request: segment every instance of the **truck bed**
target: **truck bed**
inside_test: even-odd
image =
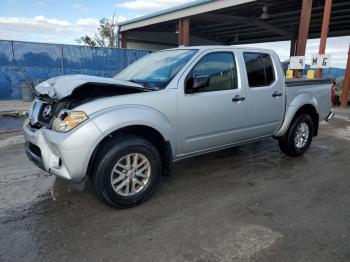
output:
[[[332,105],[331,104],[331,80],[319,79],[292,79],[286,80],[287,104],[287,108],[298,95],[303,94],[306,96],[310,95],[315,97],[317,101],[315,101],[318,107],[318,112],[320,121],[325,120],[331,110]]]
[[[316,85],[320,85],[327,84],[331,85],[331,80],[329,79],[286,79],[286,83],[287,87],[301,86]]]

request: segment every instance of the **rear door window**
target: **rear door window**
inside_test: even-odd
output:
[[[246,67],[249,85],[251,87],[257,87],[268,86],[273,83],[275,79],[275,75],[272,60],[269,54],[261,53],[250,52],[246,52],[243,54]]]

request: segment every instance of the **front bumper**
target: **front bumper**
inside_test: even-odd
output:
[[[41,152],[40,148],[33,144],[27,141],[25,143],[25,151],[29,159],[36,165],[40,168],[44,170],[45,170],[44,162],[43,161]]]
[[[29,159],[40,168],[52,174],[78,183],[82,182],[86,174],[90,158],[102,134],[96,126],[93,121],[87,121],[74,129],[66,133],[61,133],[43,128],[36,130],[31,129],[29,125],[29,120],[26,120],[23,127],[25,140],[25,150]]]

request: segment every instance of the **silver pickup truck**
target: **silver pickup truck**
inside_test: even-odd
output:
[[[269,50],[218,46],[207,46],[170,49],[153,53],[135,62],[113,78],[108,78],[79,75],[71,75],[52,78],[35,87],[36,96],[29,117],[24,123],[25,147],[28,157],[41,168],[54,175],[79,183],[87,178],[91,179],[95,192],[100,199],[115,207],[130,207],[147,199],[155,190],[161,174],[168,174],[174,161],[250,142],[271,136],[277,139],[282,152],[290,156],[299,156],[306,152],[312,140],[317,134],[320,121],[327,120],[332,116],[331,103],[331,82],[322,80],[297,80],[285,82],[284,74],[278,57],[275,52]]]

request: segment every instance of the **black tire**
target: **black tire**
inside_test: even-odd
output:
[[[94,190],[99,199],[114,207],[121,208],[128,208],[139,204],[145,201],[153,194],[159,183],[161,172],[161,162],[159,154],[156,148],[148,141],[140,137],[131,135],[124,135],[112,139],[105,144],[98,154],[96,160],[96,165],[93,171],[93,182]],[[114,189],[111,181],[112,171],[118,161],[127,155],[134,153],[142,154],[149,161],[150,167],[150,173],[148,181],[140,192],[130,196],[123,196],[117,193]]]
[[[289,128],[285,136],[280,139],[279,140],[279,144],[280,150],[284,153],[289,156],[300,156],[304,154],[308,149],[312,141],[313,136],[314,132],[314,124],[312,118],[307,114],[301,114],[294,119]],[[308,126],[309,132],[309,134],[305,144],[301,147],[298,147],[295,142],[298,127],[302,124],[303,123],[304,123]]]
[[[279,147],[282,153],[287,154],[287,149],[286,144],[283,140],[283,138],[278,140],[279,144]]]

